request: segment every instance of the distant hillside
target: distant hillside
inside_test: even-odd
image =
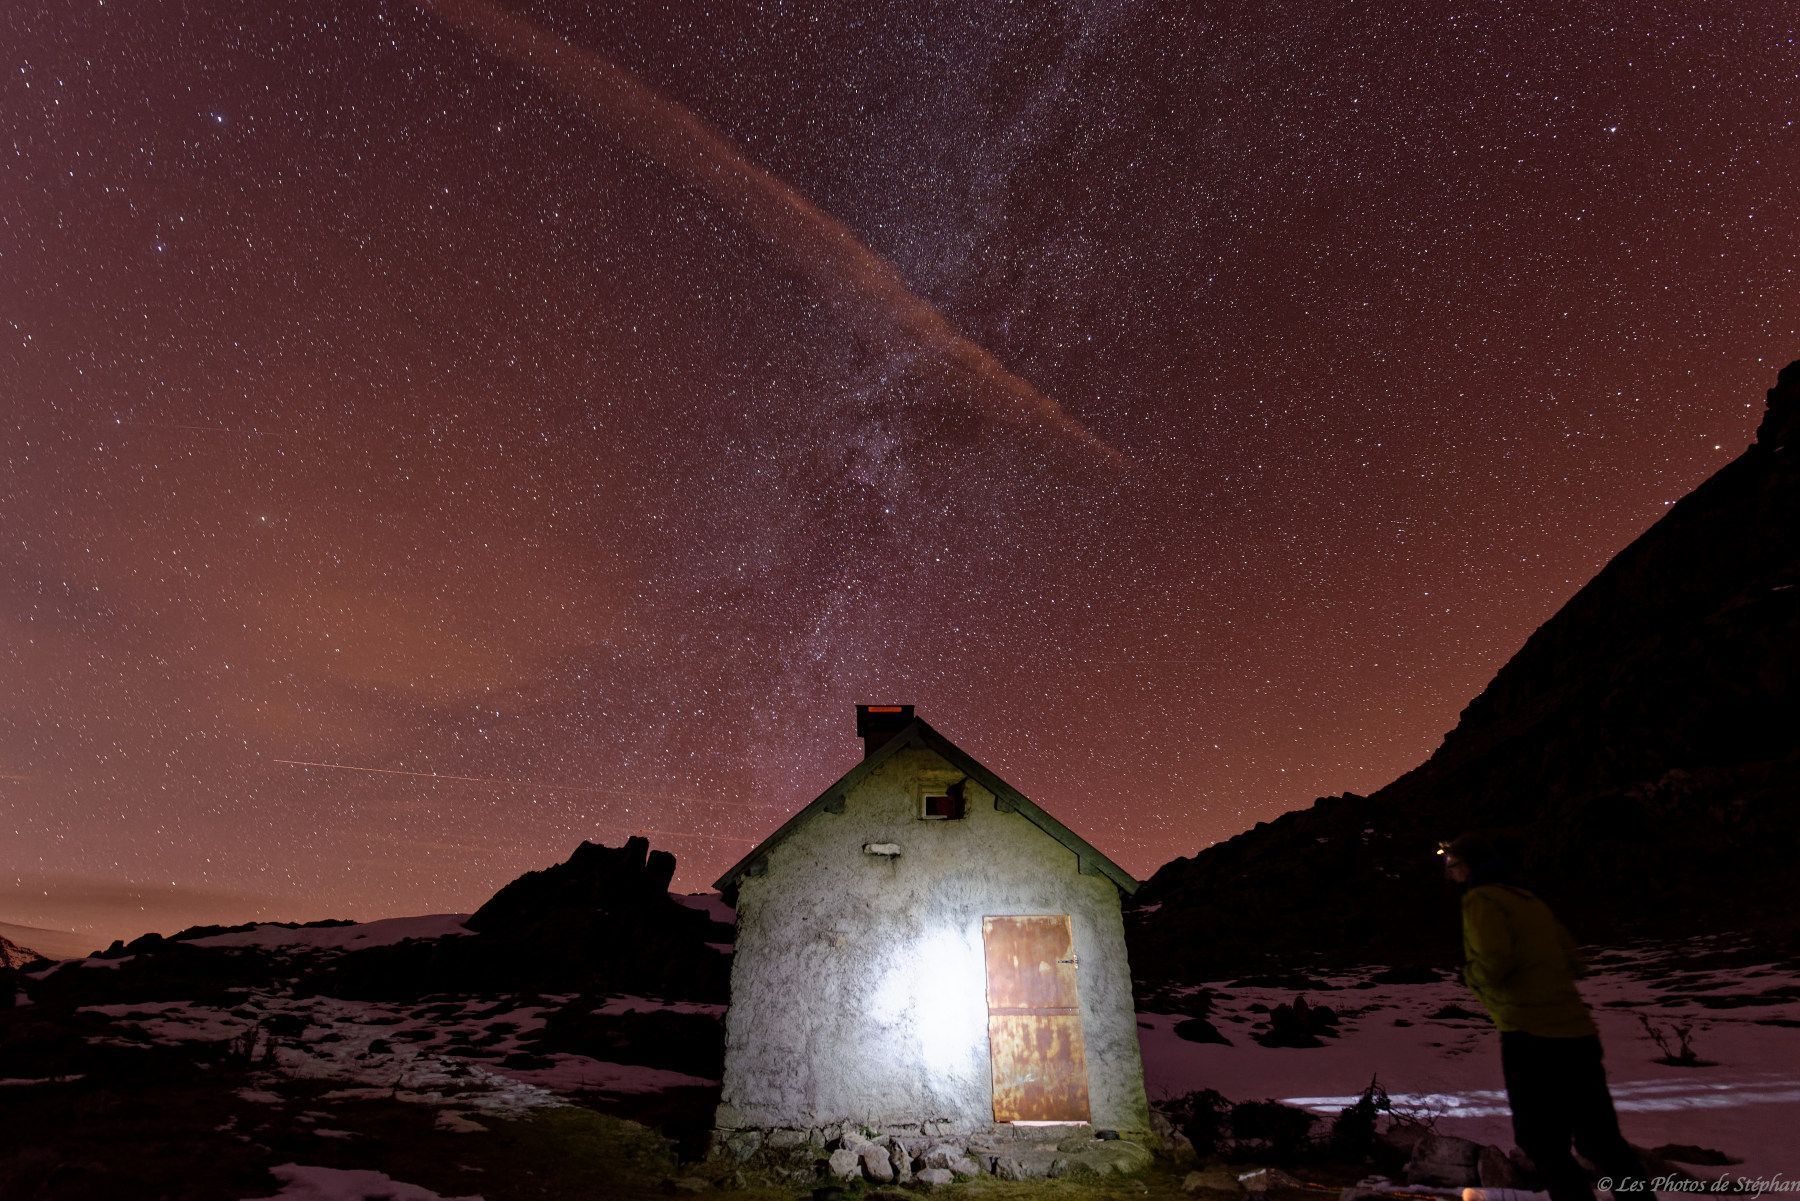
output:
[[[41,963],[46,957],[0,935],[0,969],[21,969]]]
[[[151,933],[106,948],[38,980],[15,981],[35,1003],[90,1004],[167,998],[214,999],[250,989],[284,988],[296,995],[396,1001],[431,994],[621,991],[709,1002],[726,996],[733,928],[690,898],[676,898],[667,891],[676,860],[635,836],[618,849],[582,842],[566,862],[524,875],[503,887],[473,915],[439,915],[356,923],[334,920],[191,927],[170,935]],[[0,1009],[14,998],[0,970]]]
[[[1455,956],[1454,902],[1437,876],[1433,842],[1479,826],[1515,830],[1532,880],[1582,938],[1794,927],[1796,910],[1784,883],[1800,840],[1800,401],[1800,361],[1781,370],[1754,445],[1671,508],[1541,627],[1471,703],[1430,759],[1372,796],[1329,797],[1159,870],[1141,892],[1133,922],[1134,958],[1140,975],[1183,977],[1311,956],[1408,960]]]
[[[50,959],[61,959],[79,957],[94,949],[96,944],[87,936],[70,931],[45,928],[0,921],[0,937],[30,949]]]

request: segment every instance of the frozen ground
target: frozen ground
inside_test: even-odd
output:
[[[1595,956],[1595,970],[1581,986],[1600,1027],[1611,1085],[1625,1135],[1640,1147],[1677,1143],[1713,1148],[1743,1161],[1730,1175],[1800,1175],[1800,972],[1771,964],[1709,968],[1704,963],[1721,957],[1718,944],[1695,944],[1675,949],[1642,948]],[[1172,1029],[1187,1014],[1141,1013],[1141,1045],[1152,1100],[1209,1087],[1237,1101],[1270,1098],[1331,1115],[1352,1102],[1377,1075],[1397,1107],[1432,1117],[1437,1130],[1508,1147],[1512,1142],[1498,1053],[1498,1037],[1468,991],[1456,980],[1425,984],[1375,984],[1372,970],[1327,978],[1306,992],[1308,1002],[1330,1006],[1342,1015],[1341,1035],[1318,1048],[1264,1048],[1250,1038],[1265,1016],[1253,1007],[1292,1001],[1297,990],[1217,982],[1203,986],[1215,996],[1211,1020],[1232,1046],[1188,1042]],[[1691,1022],[1693,1049],[1709,1066],[1676,1068],[1655,1062],[1661,1053],[1642,1026],[1640,1015],[1665,1030]]]
[[[282,1077],[339,1084],[325,1099],[387,1098],[489,1114],[512,1114],[564,1103],[568,1095],[595,1092],[615,1095],[658,1092],[677,1087],[706,1087],[714,1081],[654,1067],[614,1063],[568,1053],[537,1054],[524,1041],[542,1028],[547,1012],[574,999],[568,995],[548,996],[522,1006],[487,998],[391,1003],[258,995],[230,1010],[181,1001],[84,1006],[82,1012],[108,1017],[111,1038],[123,1042],[216,1044],[234,1039],[256,1040],[247,1053],[265,1065],[265,1083],[272,1087]],[[705,1009],[714,1007],[670,1006],[643,998],[614,997],[600,1011],[616,1014],[634,1009]],[[266,1088],[239,1093],[244,1100],[279,1100],[278,1094]]]
[[[269,1170],[283,1186],[278,1194],[252,1201],[483,1201],[479,1196],[447,1197],[422,1187],[393,1180],[383,1173],[366,1170],[348,1170],[285,1163]]]
[[[470,934],[463,924],[468,914],[439,914],[377,920],[349,925],[288,928],[264,924],[245,931],[214,935],[188,940],[190,945],[200,947],[258,947],[272,949],[350,950],[396,943],[410,938],[431,938]]]
[[[107,1019],[94,1037],[121,1043],[212,1044],[248,1039],[243,1061],[257,1065],[235,1097],[242,1106],[270,1114],[305,1103],[320,1107],[294,1118],[321,1141],[357,1138],[334,1124],[334,1107],[396,1101],[424,1108],[438,1129],[459,1137],[480,1134],[494,1121],[601,1097],[708,1117],[710,1080],[677,1071],[543,1049],[536,1036],[572,996],[448,997],[403,1003],[292,996],[281,986],[240,996],[229,1008],[180,1000],[86,1006],[82,1012]],[[1439,1131],[1510,1146],[1510,1121],[1501,1087],[1497,1036],[1461,982],[1379,983],[1372,968],[1313,980],[1303,994],[1340,1014],[1339,1034],[1316,1048],[1264,1048],[1252,1039],[1271,1007],[1295,999],[1297,988],[1277,981],[1221,981],[1168,993],[1139,1018],[1147,1081],[1153,1101],[1208,1087],[1235,1101],[1273,1099],[1333,1116],[1377,1076],[1399,1109],[1429,1119]],[[1716,941],[1669,947],[1640,947],[1600,955],[1583,989],[1600,1022],[1614,1094],[1627,1137],[1641,1146],[1680,1144],[1712,1148],[1741,1161],[1728,1175],[1800,1175],[1800,970],[1754,960],[1743,947]],[[352,949],[422,937],[458,937],[462,915],[437,915],[344,926],[291,929],[269,926],[196,940],[199,946],[271,948],[312,964]],[[281,1199],[381,1195],[347,1190],[373,1183],[303,1166],[282,1179]],[[621,995],[596,999],[594,1014],[723,1017],[724,1007]],[[1705,1066],[1665,1066],[1640,1017],[1666,1032],[1690,1023],[1692,1045]],[[1189,1042],[1174,1032],[1184,1018],[1204,1012],[1203,995],[1211,997],[1210,1019],[1232,1045]],[[72,971],[121,962],[88,960],[51,970]],[[6,1079],[9,1094],[42,1081]]]
[[[206,1045],[241,1041],[245,1058],[262,1066],[261,1086],[241,1092],[241,1100],[276,1103],[281,1078],[336,1084],[331,1099],[386,1098],[444,1107],[452,1130],[470,1114],[508,1115],[559,1105],[580,1094],[641,1095],[716,1085],[716,1081],[658,1067],[617,1063],[533,1046],[548,1014],[574,1000],[570,994],[523,997],[443,997],[414,1002],[375,1002],[291,996],[286,988],[253,992],[228,1008],[186,1000],[87,1005],[79,1011],[108,1019],[102,1042]],[[271,925],[189,940],[196,947],[264,949],[287,953],[295,964],[325,962],[342,952],[418,939],[466,936],[463,914],[450,914],[380,920],[352,925],[291,928]],[[725,1007],[618,995],[602,999],[595,1011],[607,1015],[654,1011],[721,1016]],[[34,975],[117,966],[128,959],[68,961]]]

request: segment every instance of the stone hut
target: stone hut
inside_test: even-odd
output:
[[[715,1144],[739,1156],[862,1135],[1024,1137],[1021,1126],[1077,1126],[1143,1139],[1150,1128],[1121,910],[1121,896],[1136,891],[1137,881],[914,714],[911,706],[863,705],[856,712],[864,759],[752,850],[716,883],[739,914]]]

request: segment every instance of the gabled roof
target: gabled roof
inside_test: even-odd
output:
[[[819,812],[842,813],[847,795],[861,782],[904,748],[921,747],[931,750],[995,795],[995,807],[1002,812],[1015,812],[1076,854],[1082,874],[1103,874],[1128,896],[1136,892],[1140,883],[1085,840],[1035,804],[919,718],[915,718],[892,737],[795,814],[727,871],[714,885],[728,901],[734,900],[737,884],[744,876],[762,874],[770,851]]]

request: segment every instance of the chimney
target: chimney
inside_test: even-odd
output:
[[[914,719],[914,705],[888,705],[858,704],[856,708],[856,731],[858,736],[864,740],[864,759],[868,758]]]

